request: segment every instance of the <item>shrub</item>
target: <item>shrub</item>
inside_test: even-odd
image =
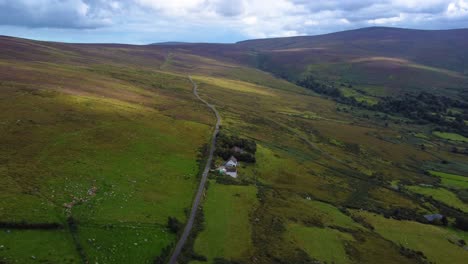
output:
[[[177,218],[173,217],[168,217],[168,222],[167,226],[171,232],[176,234],[180,232],[183,228],[183,225]]]
[[[464,217],[457,217],[455,223],[455,227],[461,230],[468,231],[468,219]]]
[[[159,256],[155,258],[156,259],[152,262],[155,264],[162,264],[166,263],[169,257],[170,257],[171,251],[174,246],[175,245],[171,244],[162,249],[162,250]]]

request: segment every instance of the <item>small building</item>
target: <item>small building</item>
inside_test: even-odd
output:
[[[232,169],[232,168],[236,169],[238,164],[237,159],[233,156],[231,156],[226,162],[224,166],[227,169]]]
[[[424,217],[427,221],[432,222],[437,221],[441,221],[444,217],[443,215],[439,214],[427,214],[429,215],[424,215]]]
[[[238,163],[236,158],[232,156],[227,160],[223,166],[221,166],[217,169],[220,174],[223,174],[228,175],[234,178],[237,178],[237,169]]]

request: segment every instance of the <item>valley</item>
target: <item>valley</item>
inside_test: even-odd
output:
[[[187,236],[176,263],[464,263],[468,255],[468,140],[468,83],[467,60],[468,30],[416,31],[392,28],[367,28],[318,36],[244,41],[234,44],[210,44],[168,43],[155,45],[69,44],[0,37],[0,146],[0,263],[168,263],[181,236]],[[214,169],[224,162],[222,147],[213,134],[224,139],[243,142],[251,148],[248,161],[239,161],[237,179],[218,174]],[[429,222],[425,215],[442,214],[445,220]],[[184,227],[192,218],[194,222],[191,232],[183,234]],[[212,163],[210,155],[211,142],[216,146]],[[206,185],[196,192],[206,176]]]

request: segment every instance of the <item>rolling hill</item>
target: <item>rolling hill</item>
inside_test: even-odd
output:
[[[468,68],[468,55],[465,48],[468,43],[468,29],[431,31],[376,27],[341,32],[318,36],[245,41],[237,44],[255,52],[257,63],[259,67],[283,77],[294,80],[302,74],[309,73],[328,80],[349,82],[360,87],[373,86],[383,86],[391,94],[395,90],[404,92],[425,89],[433,89],[442,93],[450,93],[452,89],[466,89]]]
[[[197,83],[199,95],[218,110],[222,119],[221,136],[225,145],[218,145],[213,169],[224,163],[222,149],[230,151],[232,144],[252,144],[254,159],[240,162],[236,179],[211,171],[194,229],[179,259],[180,263],[464,263],[468,255],[466,248],[468,215],[468,142],[466,133],[468,118],[466,47],[468,39],[468,30],[426,31],[389,28],[367,28],[318,36],[252,40],[231,44],[160,43],[156,45],[86,44],[55,43],[0,36],[0,225],[0,263],[165,263],[180,235],[197,188],[215,122],[212,112],[194,97],[188,74]],[[442,214],[445,220],[429,222],[425,215]]]

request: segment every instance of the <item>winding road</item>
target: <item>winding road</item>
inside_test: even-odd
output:
[[[213,132],[209,154],[200,182],[195,198],[193,202],[192,207],[189,218],[182,235],[179,240],[173,252],[169,261],[169,264],[173,264],[177,263],[177,259],[180,254],[183,247],[186,242],[188,237],[190,234],[201,199],[204,191],[205,185],[207,178],[211,165],[216,144],[216,136],[218,133],[221,122],[221,118],[215,107],[200,97],[197,90],[198,86],[192,79],[190,76],[188,77],[191,82],[193,86],[193,92],[196,98],[202,102],[213,111],[217,119],[214,131]]]

